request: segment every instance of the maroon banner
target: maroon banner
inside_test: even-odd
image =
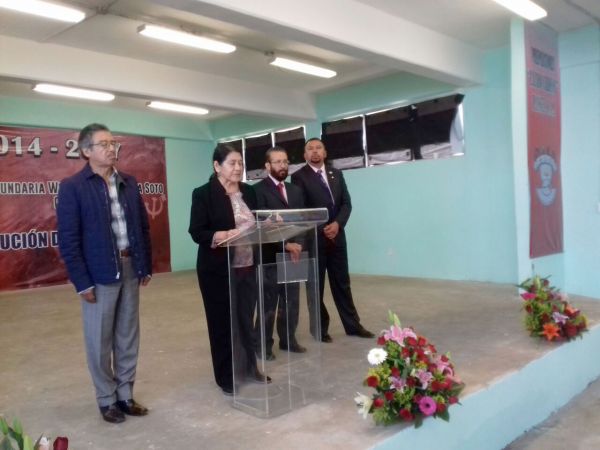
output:
[[[60,258],[57,246],[56,215],[56,204],[60,180],[82,169],[86,162],[80,154],[77,142],[78,131],[10,127],[0,126],[0,290],[20,289],[66,283],[67,279],[66,270]],[[138,136],[114,135],[115,139],[121,143],[117,168],[136,177],[149,217],[153,250],[153,269],[155,273],[170,271],[170,255],[168,209],[166,181],[164,139]]]
[[[561,183],[561,114],[560,91],[560,71],[557,46],[557,37],[554,31],[540,24],[526,22],[525,31],[527,80],[528,159],[530,194],[530,257],[534,258],[563,252],[562,194]]]

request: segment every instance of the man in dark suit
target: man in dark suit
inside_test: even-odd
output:
[[[327,207],[329,214],[329,219],[326,225],[318,228],[319,299],[321,323],[320,337],[315,323],[311,323],[311,334],[323,342],[331,342],[332,339],[328,332],[329,322],[329,315],[323,300],[325,272],[327,271],[332,295],[346,334],[371,339],[374,335],[363,327],[353,301],[349,274],[346,239],[344,229],[351,212],[351,199],[341,170],[324,166],[327,155],[324,143],[319,138],[311,138],[306,142],[304,156],[307,164],[292,175],[291,181],[302,189],[306,208]],[[309,307],[316,304],[310,297],[312,289],[308,289],[309,295]]]
[[[264,281],[265,359],[270,360],[276,359],[272,349],[274,343],[273,336],[274,322],[277,317],[277,329],[280,349],[298,353],[306,352],[306,348],[297,343],[295,335],[299,317],[299,283],[277,284],[276,253],[285,251],[289,253],[291,259],[296,262],[299,258],[303,247],[298,243],[292,242],[286,242],[284,248],[277,244],[267,244],[263,246]],[[265,157],[265,166],[268,176],[254,186],[257,198],[258,209],[276,210],[281,209],[299,209],[304,207],[302,193],[298,187],[284,181],[288,175],[288,159],[286,150],[276,146],[267,151]],[[260,345],[260,314],[254,326],[258,344]]]

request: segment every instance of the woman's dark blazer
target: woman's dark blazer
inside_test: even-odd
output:
[[[189,231],[192,238],[198,245],[197,272],[211,272],[226,276],[228,272],[227,249],[223,247],[211,248],[214,232],[235,229],[235,222],[231,202],[224,188],[215,175],[212,175],[208,183],[195,189],[192,194],[192,201]],[[256,196],[253,187],[244,183],[240,183],[240,189],[244,201],[250,210],[255,210],[257,206]]]

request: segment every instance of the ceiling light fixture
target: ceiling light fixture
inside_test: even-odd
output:
[[[540,19],[547,16],[547,12],[541,7],[535,3],[529,0],[493,0],[497,3],[512,11],[528,20],[532,21]]]
[[[335,71],[310,64],[305,63],[286,58],[279,57],[275,57],[269,64],[286,69],[303,73],[319,77],[326,78],[331,78],[336,76],[337,74]]]
[[[48,94],[55,95],[79,98],[98,101],[112,101],[115,97],[113,94],[105,92],[76,88],[44,83],[39,83],[33,89],[34,91]]]
[[[75,23],[82,21],[85,17],[85,13],[76,9],[40,0],[0,0],[0,7],[6,8],[16,11],[40,16],[61,21]]]
[[[184,32],[152,25],[143,25],[138,28],[138,33],[147,37],[196,48],[221,53],[233,53],[237,47],[231,44],[207,38]]]
[[[151,108],[176,112],[199,115],[204,115],[209,113],[209,110],[199,107],[192,106],[173,103],[158,101],[151,101],[147,103],[147,106]]]

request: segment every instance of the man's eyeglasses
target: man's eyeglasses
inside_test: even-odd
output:
[[[289,165],[289,161],[287,160],[278,160],[276,161],[270,161],[270,164],[273,165]]]
[[[98,146],[105,150],[111,147],[115,148],[115,150],[119,150],[121,144],[118,142],[113,140],[111,141],[101,141],[96,143],[92,143],[91,146]]]

